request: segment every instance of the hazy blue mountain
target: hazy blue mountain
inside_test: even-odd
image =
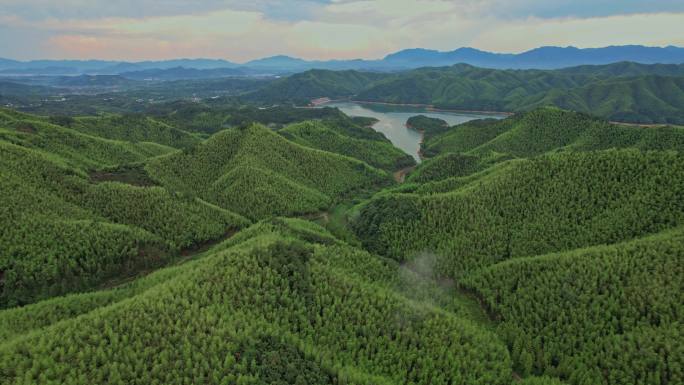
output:
[[[456,50],[445,52],[421,49],[408,49],[386,56],[382,61],[400,66],[441,66],[459,63],[465,63],[481,67],[496,68],[527,69],[555,69],[580,65],[599,65],[625,61],[629,61],[647,64],[657,63],[672,64],[684,63],[684,48],[671,46],[665,47],[647,47],[635,45],[628,46],[614,46],[599,48],[580,49],[575,47],[541,47],[518,54],[507,54],[493,53],[470,48],[460,48]]]
[[[487,66],[498,65],[514,58],[517,55],[509,54],[502,54],[492,53],[471,48],[460,48],[453,51],[440,51],[417,48],[400,51],[386,56],[382,61],[388,64],[398,66],[416,67],[427,66],[442,66],[463,63],[479,66]]]
[[[272,66],[299,70],[312,68],[335,69],[363,69],[392,70],[409,69],[428,66],[445,66],[461,63],[488,68],[539,69],[555,69],[580,65],[600,65],[626,61],[647,64],[659,63],[668,64],[684,63],[684,48],[671,46],[665,47],[648,47],[631,45],[600,48],[581,49],[574,47],[541,47],[518,54],[494,53],[466,47],[450,51],[439,51],[420,48],[407,49],[388,55],[381,60],[345,60],[323,61],[304,61],[300,59],[280,56],[246,63],[247,67],[257,62],[260,66],[267,62]]]
[[[19,62],[15,60],[0,58],[0,68],[6,68],[12,66],[17,65]]]
[[[138,71],[150,69],[166,69],[180,67],[199,69],[230,68],[237,67],[239,65],[225,60],[215,59],[180,59],[157,61],[130,62],[114,61],[92,60],[83,61],[79,60],[49,60],[17,61],[5,59],[0,59],[0,73],[9,74],[31,74],[60,75],[83,74],[120,74],[125,72]]]
[[[116,74],[154,69],[164,70],[180,67],[203,70],[245,67],[275,74],[281,74],[305,71],[311,69],[326,69],[337,70],[350,69],[374,71],[395,71],[425,67],[448,66],[459,63],[463,63],[485,68],[506,69],[556,69],[582,65],[600,65],[626,61],[647,64],[659,63],[664,64],[677,64],[684,63],[684,48],[672,46],[664,47],[648,47],[635,45],[580,49],[575,47],[541,47],[517,54],[488,52],[472,48],[461,48],[451,51],[439,51],[419,48],[407,49],[390,54],[380,60],[366,60],[360,59],[348,60],[311,61],[284,55],[279,55],[250,61],[242,64],[238,64],[220,59],[180,59],[157,61],[127,62],[91,60],[86,61],[72,60],[40,60],[24,62],[5,59],[0,59],[0,73],[11,74]]]
[[[657,63],[670,64],[684,63],[684,48],[671,46],[665,47],[648,47],[635,45],[627,46],[612,46],[601,48],[580,49],[573,47],[542,47],[525,52],[517,56],[514,62],[520,68],[529,68],[536,64],[541,68],[559,68],[580,65],[596,65],[627,61],[649,64]]]
[[[5,75],[50,75],[54,76],[65,75],[78,75],[91,72],[91,71],[81,69],[80,67],[59,66],[40,67],[21,67],[0,69],[0,74]]]
[[[312,63],[316,63],[297,58],[292,57],[284,55],[278,55],[269,57],[250,61],[243,65],[247,67],[272,68],[292,68],[303,67],[301,68],[309,67]]]

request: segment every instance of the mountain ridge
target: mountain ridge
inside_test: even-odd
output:
[[[501,53],[485,51],[470,47],[462,47],[449,51],[442,51],[423,48],[410,48],[391,53],[380,59],[354,59],[310,60],[284,55],[271,56],[238,63],[222,59],[189,58],[138,62],[95,60],[40,60],[20,61],[0,57],[0,73],[65,74],[94,73],[103,74],[117,74],[125,72],[182,67],[200,69],[235,68],[240,67],[275,70],[284,73],[317,68],[324,69],[350,69],[384,71],[392,71],[430,66],[454,65],[461,62],[478,66],[501,69],[555,69],[579,65],[597,65],[625,61],[631,61],[647,64],[661,63],[666,64],[684,63],[684,48],[671,45],[663,47],[635,45],[589,48],[544,46],[517,53]]]

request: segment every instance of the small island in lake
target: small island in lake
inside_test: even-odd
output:
[[[434,135],[439,133],[444,132],[449,129],[448,123],[444,120],[438,118],[434,118],[423,115],[417,115],[409,118],[406,123],[406,127],[420,132],[424,134]]]

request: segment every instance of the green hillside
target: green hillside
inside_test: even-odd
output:
[[[511,111],[507,106],[510,101],[516,101],[525,96],[533,95],[553,89],[570,89],[584,84],[587,79],[582,75],[572,75],[558,74],[551,71],[530,70],[520,71],[485,69],[460,64],[450,67],[426,68],[400,73],[394,77],[372,84],[356,95],[354,99],[361,100],[403,103],[429,104],[441,108],[470,109],[476,110]]]
[[[94,169],[102,169],[129,162],[139,162],[174,150],[161,144],[128,142],[84,134],[70,128],[51,123],[49,119],[2,109],[0,113],[0,160],[1,168],[0,189],[3,199],[1,222],[3,230],[0,240],[0,269],[2,276],[0,287],[0,308],[34,302],[39,299],[96,286],[109,279],[134,274],[140,270],[159,266],[169,261],[182,250],[216,239],[247,224],[247,219],[197,199],[175,196],[158,187],[145,188],[119,183],[93,184],[88,173]]]
[[[434,273],[442,279],[455,279],[458,285],[478,297],[498,324],[497,331],[511,352],[515,372],[522,376],[548,375],[572,384],[642,384],[678,383],[683,380],[681,350],[677,346],[684,336],[679,324],[682,314],[682,257],[682,230],[667,230],[684,224],[684,159],[678,152],[644,152],[632,149],[591,152],[566,152],[500,163],[491,169],[417,185],[433,172],[429,166],[411,180],[404,192],[381,194],[360,206],[354,229],[366,248],[401,261],[412,261],[428,252],[435,256]]]
[[[446,153],[421,164],[421,166],[408,175],[407,182],[424,182],[443,179],[450,177],[463,177],[474,173],[486,167],[486,163],[478,156],[468,155],[453,153]]]
[[[407,128],[413,129],[423,133],[427,137],[434,135],[441,133],[445,131],[449,128],[447,122],[441,119],[435,118],[431,118],[424,115],[418,115],[409,118],[406,123]]]
[[[398,103],[412,103],[427,104],[442,108],[495,111],[526,111],[540,106],[551,105],[593,114],[614,120],[643,123],[666,123],[683,124],[684,120],[679,107],[684,99],[684,78],[681,74],[677,76],[642,75],[637,77],[612,76],[597,79],[594,75],[575,74],[550,71],[507,71],[470,68],[464,71],[453,67],[449,68],[411,71],[396,78],[376,83],[353,97],[358,100]]]
[[[444,274],[456,277],[480,267],[513,257],[534,255],[605,243],[619,242],[679,224],[684,218],[682,210],[684,160],[678,153],[623,151],[554,154],[516,163],[511,167],[499,169],[451,192],[430,195],[404,194],[381,195],[363,207],[355,230],[370,250],[403,260],[427,249],[441,255],[441,269]]]
[[[244,96],[142,103],[120,115],[38,116],[0,108],[0,384],[148,384],[569,385],[676,385],[684,383],[684,152],[684,127],[617,125],[605,118],[621,113],[633,120],[673,119],[680,110],[678,66],[616,65],[548,71],[500,71],[461,65],[382,74],[317,70],[260,83],[258,92]],[[513,103],[519,112],[503,120],[483,119],[449,127],[443,120],[413,115],[406,126],[424,133],[419,165],[373,128],[373,118],[350,118],[336,108],[296,108],[290,102],[335,95],[342,97],[369,95],[390,100],[467,105],[495,109]],[[66,99],[64,112],[92,96],[83,94],[76,103]],[[577,112],[548,105],[568,105]]]
[[[157,143],[143,142],[136,143],[106,139],[101,137],[85,134],[70,128],[51,123],[45,118],[0,108],[0,140],[29,148],[39,149],[61,157],[72,165],[78,167],[95,168],[103,166],[141,161],[148,158],[171,152],[172,148]]]
[[[91,287],[109,278],[133,273],[141,268],[158,266],[166,262],[183,248],[221,237],[228,231],[246,225],[246,220],[229,212],[196,200],[174,197],[161,188],[144,188],[116,183],[92,185],[83,171],[71,167],[57,156],[0,141],[2,172],[0,190],[4,201],[0,221],[4,230],[1,238],[0,269],[3,273],[0,307],[4,307],[33,302],[37,299]]]
[[[82,313],[54,315],[53,322],[41,325],[40,335],[27,330],[0,346],[0,373],[5,383],[81,383],[85,381],[124,383],[186,383],[202,380],[210,383],[385,384],[409,382],[417,384],[509,384],[511,380],[508,352],[495,335],[459,318],[401,295],[396,286],[382,277],[393,276],[396,266],[386,264],[366,253],[355,252],[347,246],[307,241],[265,223],[249,231],[249,235],[167,275],[164,270],[147,278],[148,283]],[[75,296],[68,299],[42,303],[40,311],[64,312],[64,307],[74,309],[97,300],[93,297]],[[0,324],[21,319],[21,313],[0,313]],[[286,226],[301,232],[299,222],[290,222]],[[316,233],[326,236],[321,228]]]
[[[386,138],[375,140],[355,137],[347,131],[347,126],[329,122],[309,121],[288,126],[278,132],[288,139],[302,145],[348,156],[361,160],[372,166],[391,171],[414,165],[415,161],[412,157],[393,146]],[[355,128],[360,131],[363,128]]]
[[[161,121],[169,125],[193,132],[212,134],[227,128],[255,123],[259,123],[267,126],[279,128],[292,123],[310,120],[350,120],[337,109],[329,108],[297,108],[290,106],[280,106],[258,107],[251,105],[238,105],[226,103],[226,101],[197,103],[186,101],[176,101],[152,106],[147,112],[153,116],[155,120]]]
[[[599,246],[568,252],[513,260],[496,264],[468,277],[463,283],[478,292],[490,309],[501,317],[500,333],[512,349],[513,356],[519,364],[519,373],[542,373],[567,379],[572,383],[613,383],[674,384],[684,380],[681,364],[684,351],[675,341],[681,341],[684,336],[681,324],[684,300],[681,279],[684,269],[681,259],[684,248],[684,233],[681,228],[636,240],[608,246]]]
[[[131,142],[153,142],[176,148],[187,148],[199,142],[199,139],[186,132],[143,115],[128,115],[105,115],[93,117],[83,117],[72,120],[74,121],[68,126],[82,132],[99,136],[104,138],[124,140]]]
[[[527,109],[540,105],[554,105],[559,107],[602,116],[610,120],[643,123],[659,123],[684,124],[684,113],[681,108],[684,102],[684,77],[640,76],[642,77],[610,79],[573,89],[564,94],[550,93],[537,101],[532,100],[523,108]]]
[[[389,184],[391,179],[386,173],[351,158],[305,147],[289,141],[259,124],[222,131],[205,142],[186,152],[153,159],[148,163],[147,170],[152,177],[171,190],[198,196],[210,202],[232,209],[241,214],[254,219],[259,219],[272,215],[294,215],[315,212],[327,207],[336,200]],[[265,210],[264,204],[269,205],[274,211]],[[272,184],[283,189],[274,189]]]
[[[559,72],[570,74],[583,74],[604,77],[611,77],[616,76],[627,77],[645,75],[676,76],[684,76],[684,64],[644,64],[633,62],[624,61],[605,65],[584,65],[566,68],[559,70]]]
[[[551,151],[565,150],[586,151],[600,150],[612,148],[637,148],[643,150],[674,150],[684,148],[684,130],[676,127],[655,127],[645,128],[611,124],[603,120],[584,114],[547,107],[524,113],[500,121],[492,120],[474,121],[455,126],[446,132],[426,138],[422,146],[425,156],[431,156],[452,152],[484,156],[493,154],[504,154],[514,157],[531,157]]]
[[[262,102],[307,104],[310,100],[318,97],[347,98],[354,100],[406,104],[422,104],[444,109],[520,112],[548,105],[589,113],[612,120],[639,123],[659,123],[684,124],[681,108],[684,98],[684,72],[681,65],[645,65],[633,63],[617,63],[604,66],[585,66],[556,70],[506,70],[479,68],[460,63],[450,67],[421,68],[413,70],[383,75],[353,71],[333,71],[317,70],[291,76],[272,83],[248,96]]]

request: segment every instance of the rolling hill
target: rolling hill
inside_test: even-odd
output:
[[[132,142],[108,139],[83,133],[71,128],[52,123],[51,119],[0,108],[0,138],[5,141],[25,147],[40,149],[59,156],[64,160],[75,166],[87,168],[95,168],[103,166],[112,166],[124,163],[138,162],[153,156],[161,155],[175,150],[172,148],[161,144],[150,142]]]
[[[261,223],[247,230],[244,235],[214,249],[202,259],[151,275],[136,285],[113,291],[66,297],[0,315],[0,325],[16,325],[34,312],[50,313],[51,320],[16,332],[0,347],[0,372],[5,383],[78,383],[83,379],[121,383],[153,383],[182,384],[202,379],[208,383],[390,384],[408,381],[418,384],[437,383],[510,384],[511,374],[507,349],[492,332],[478,328],[469,321],[407,297],[401,293],[409,281],[393,279],[400,268],[337,241],[323,229],[305,222],[279,219]],[[350,323],[355,318],[365,322]],[[416,275],[407,272],[406,279]]]
[[[286,101],[303,104],[317,97],[345,98],[361,101],[406,104],[422,104],[444,109],[521,112],[549,105],[597,115],[608,119],[639,123],[661,123],[684,124],[681,108],[684,92],[682,85],[684,69],[681,65],[647,65],[632,63],[616,63],[603,66],[587,66],[558,70],[503,70],[479,68],[464,64],[459,64],[449,67],[422,68],[403,72],[382,75],[352,71],[310,71],[285,78],[247,96],[263,103],[282,102]]]
[[[0,186],[3,198],[1,223],[4,230],[1,238],[0,269],[3,273],[0,294],[0,307],[22,305],[44,298],[94,287],[110,279],[132,274],[141,269],[157,267],[169,261],[185,248],[218,238],[248,223],[244,218],[197,199],[184,199],[177,197],[158,187],[145,188],[114,182],[93,185],[84,170],[48,148],[28,148],[20,143],[15,145],[1,138],[0,143],[2,174]]]
[[[536,376],[529,383],[555,378],[569,384],[677,383],[683,379],[679,359],[671,360],[682,352],[673,342],[684,338],[680,325],[682,292],[678,277],[684,267],[681,259],[684,194],[683,130],[673,127],[647,128],[612,124],[589,115],[545,107],[498,121],[482,120],[458,125],[427,138],[424,150],[432,156],[408,176],[406,185],[385,190],[351,210],[350,224],[366,249],[408,264],[420,264],[427,254],[431,258],[430,271],[441,280],[452,280],[457,287],[477,298],[497,325],[495,329],[509,348],[515,372],[522,376]]]
[[[41,117],[5,109],[0,112],[0,139],[3,167],[2,190],[5,201],[3,216],[2,254],[0,261],[2,276],[1,307],[26,304],[47,297],[90,288],[109,280],[168,263],[184,251],[221,238],[250,223],[237,212],[255,219],[280,214],[304,214],[324,209],[344,197],[391,183],[389,175],[358,160],[298,145],[261,126],[253,125],[221,132],[204,143],[196,136],[146,116]],[[344,141],[362,140],[357,136],[385,151],[390,163],[407,156],[367,129],[353,125],[344,130],[340,124],[333,132]],[[224,166],[205,180],[200,174],[216,168],[220,161]],[[319,145],[334,147],[334,141],[321,137]],[[60,237],[65,237],[58,248],[54,246]],[[170,189],[157,185],[156,179]]]
[[[651,75],[638,77],[610,79],[573,89],[566,93],[550,93],[537,101],[530,99],[528,105],[523,108],[528,109],[540,105],[552,105],[567,109],[594,114],[616,121],[642,123],[649,124],[653,123],[684,124],[684,114],[681,107],[684,102],[684,77],[670,77]]]
[[[78,131],[110,139],[126,140],[132,142],[152,142],[176,148],[189,148],[201,141],[198,137],[190,133],[154,119],[148,116],[128,114],[129,115],[106,115],[83,117],[79,117],[72,120],[67,120],[68,126]]]
[[[385,137],[378,138],[374,130],[357,126],[350,129],[349,125],[338,122],[307,121],[288,126],[277,132],[290,140],[306,146],[344,155],[361,160],[372,166],[389,171],[395,171],[415,164],[413,157],[396,148]],[[353,133],[366,130],[368,134],[359,137]]]
[[[0,247],[0,384],[249,384],[670,385],[684,383],[682,341],[684,253],[684,134],[682,128],[617,125],[591,115],[544,106],[500,120],[480,120],[450,127],[439,121],[414,116],[411,126],[424,131],[424,153],[429,156],[401,183],[394,183],[389,172],[414,162],[359,118],[351,119],[336,109],[240,106],[219,99],[202,103],[180,102],[155,104],[146,115],[40,116],[0,109]],[[522,81],[530,89],[555,81],[581,84],[582,73],[552,80],[547,73],[501,73],[461,66],[450,69],[504,84]],[[634,77],[627,68],[623,77],[610,77],[606,82],[658,81],[663,74]],[[424,69],[421,76],[439,76],[439,70]],[[338,89],[359,89],[360,79]],[[388,76],[375,84],[393,82]]]
[[[261,125],[253,124],[219,132],[203,143],[184,153],[176,153],[150,160],[147,167],[150,176],[171,190],[199,196],[208,201],[255,219],[260,219],[269,215],[291,215],[315,212],[327,207],[340,198],[389,184],[390,179],[388,174],[353,158],[312,149],[289,141]]]
[[[456,126],[443,133],[426,137],[422,146],[423,153],[427,156],[452,152],[482,156],[501,155],[512,157],[531,157],[551,151],[576,150],[581,151],[598,150],[614,148],[637,148],[643,150],[678,150],[684,146],[684,129],[677,127],[653,127],[645,128],[613,124],[606,121],[586,114],[546,107],[520,114],[500,121],[492,120],[475,121]]]
[[[467,278],[464,284],[479,293],[489,308],[501,317],[500,333],[512,348],[512,355],[519,364],[519,373],[545,373],[551,376],[565,378],[572,383],[620,383],[626,380],[635,383],[678,383],[682,376],[670,357],[681,356],[682,350],[671,343],[682,339],[682,331],[678,323],[681,315],[682,291],[678,278],[682,273],[682,265],[679,260],[684,244],[683,232],[681,228],[626,242],[534,257],[515,259],[493,265]],[[577,371],[579,367],[592,368],[586,371]],[[648,355],[648,363],[641,358]],[[571,334],[573,339],[563,338]]]

